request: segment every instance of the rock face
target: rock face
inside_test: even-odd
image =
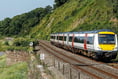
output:
[[[21,51],[6,51],[6,57],[7,55],[6,59],[6,63],[7,65],[11,65],[16,63],[19,62],[28,61],[30,56],[29,55],[27,52]]]

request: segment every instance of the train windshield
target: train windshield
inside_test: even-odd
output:
[[[115,44],[115,35],[111,34],[99,34],[98,38],[99,42],[99,44]]]

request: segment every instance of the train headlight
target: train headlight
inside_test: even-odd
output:
[[[100,50],[103,50],[99,47],[96,47]]]
[[[118,50],[118,47],[115,47],[114,50]]]

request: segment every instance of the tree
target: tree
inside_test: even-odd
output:
[[[15,35],[19,35],[23,36],[29,34],[31,29],[37,25],[39,22],[40,24],[40,22],[47,14],[51,13],[52,9],[52,7],[51,6],[47,6],[44,8],[37,8],[31,11],[30,12],[15,16],[11,19],[10,18],[6,18],[2,21],[0,21],[0,35],[9,36]]]
[[[2,20],[0,23],[0,29],[1,35],[5,35],[9,33],[9,29],[8,31],[11,20],[10,18],[5,18],[3,22]]]
[[[52,9],[52,7],[48,5],[47,7],[46,5],[45,12],[47,13],[51,13]]]
[[[70,0],[55,0],[54,8],[60,7],[60,6],[64,4],[68,1]]]

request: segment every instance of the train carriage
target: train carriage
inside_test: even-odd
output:
[[[100,58],[104,59],[102,58],[112,59],[116,57],[118,48],[117,43],[117,35],[112,31],[107,29],[104,29],[100,30],[91,31],[77,32],[67,32],[59,33],[51,34],[51,40],[50,38],[51,43],[55,44],[56,46],[68,49],[75,52],[75,53],[79,53],[92,57],[96,59],[102,59]]]

